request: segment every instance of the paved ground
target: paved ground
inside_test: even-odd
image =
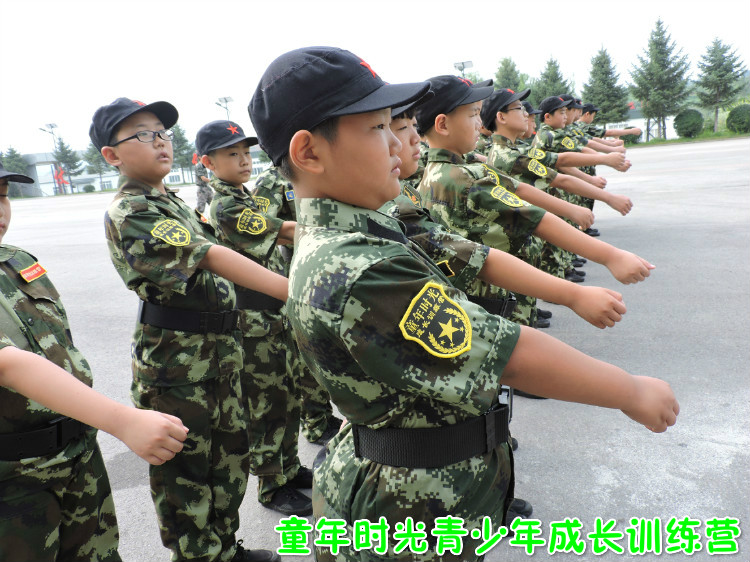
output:
[[[703,521],[734,516],[743,528],[750,519],[750,387],[748,383],[750,307],[750,139],[631,149],[632,170],[625,174],[604,170],[611,190],[631,196],[635,209],[625,218],[599,204],[595,210],[602,240],[635,252],[658,265],[649,280],[636,286],[620,286],[601,265],[587,264],[587,282],[621,290],[629,310],[624,321],[614,329],[599,332],[566,309],[554,305],[551,334],[596,357],[614,363],[634,373],[653,375],[670,381],[683,408],[677,425],[665,434],[651,434],[617,412],[552,401],[517,399],[512,429],[521,443],[516,455],[517,493],[534,504],[534,515],[545,524],[543,538],[549,539],[548,522],[578,517],[586,534],[594,529],[595,518],[615,519],[620,532],[630,525],[631,518],[692,518]],[[130,367],[128,354],[137,301],[124,287],[109,261],[103,235],[102,216],[113,194],[87,194],[68,197],[13,201],[14,219],[5,242],[22,246],[40,258],[64,298],[77,344],[92,363],[98,390],[129,404]],[[168,552],[161,546],[147,482],[147,464],[109,435],[99,437],[113,486],[121,531],[121,552],[125,561],[169,560]],[[242,504],[240,537],[253,547],[278,548],[277,515],[259,506],[252,492]],[[704,548],[690,560],[750,560],[750,541],[745,527],[738,556],[709,556]],[[489,561],[527,560],[524,550],[503,543],[488,554]],[[684,560],[684,555],[636,556],[607,554],[599,560]],[[301,459],[309,465],[319,448],[301,442]],[[182,189],[185,200],[195,202],[194,187]],[[554,560],[581,560],[574,554],[557,554]],[[547,559],[544,547],[533,558]]]

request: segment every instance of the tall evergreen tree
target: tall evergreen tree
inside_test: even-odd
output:
[[[495,75],[494,84],[496,89],[507,88],[516,91],[520,91],[521,77],[514,62],[511,58],[506,57],[501,60],[497,71]]]
[[[184,170],[193,168],[192,159],[196,150],[193,144],[189,141],[183,128],[178,123],[171,128],[175,135],[172,141],[173,147],[173,151],[174,165],[180,168],[184,183],[185,179]]]
[[[719,110],[727,107],[734,101],[744,85],[742,80],[745,70],[744,66],[735,51],[730,51],[731,46],[725,44],[716,37],[698,64],[700,71],[700,76],[697,82],[699,88],[696,92],[701,107],[714,110],[714,132],[718,132],[718,122]]]
[[[596,121],[602,123],[620,122],[626,119],[628,111],[627,91],[625,87],[618,84],[619,76],[616,72],[609,55],[606,49],[602,48],[591,60],[591,68],[589,80],[583,87],[583,102],[592,103],[601,109],[596,116]]]
[[[11,146],[4,155],[0,153],[0,160],[7,171],[24,175],[28,175],[28,166],[20,153]],[[8,193],[10,197],[16,197],[23,196],[23,184],[19,184],[18,182],[9,182],[9,186]]]
[[[682,49],[675,51],[676,45],[671,39],[661,19],[658,19],[649,39],[648,46],[643,55],[638,56],[640,66],[634,66],[631,71],[633,82],[632,91],[642,103],[642,110],[645,117],[656,120],[658,127],[658,136],[666,139],[666,117],[677,113],[683,106],[689,92],[689,82],[686,75],[689,68],[687,55],[682,55]]]
[[[538,79],[534,81],[534,85],[530,95],[529,100],[535,107],[546,97],[568,93],[573,95],[573,84],[564,79],[560,70],[558,62],[554,58],[550,58],[547,62],[544,70]]]
[[[68,179],[72,192],[72,176],[80,175],[84,170],[81,164],[80,158],[77,152],[73,150],[66,144],[62,138],[57,138],[57,143],[55,151],[53,153],[55,160],[59,163]],[[60,184],[60,192],[65,194],[66,190],[64,184]]]
[[[91,142],[83,156],[83,159],[86,163],[86,172],[89,174],[97,174],[99,177],[99,184],[101,190],[102,180],[102,174],[108,170],[109,166],[99,150]]]

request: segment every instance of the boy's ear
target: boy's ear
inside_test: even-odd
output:
[[[121,165],[121,161],[118,154],[116,149],[110,146],[106,146],[101,149],[102,156],[109,165],[117,167]]]
[[[444,136],[449,134],[447,119],[447,114],[440,114],[436,116],[435,121],[433,128],[436,133]]]
[[[319,136],[313,135],[310,131],[304,130],[300,130],[295,133],[290,142],[289,149],[289,155],[290,163],[296,168],[305,173],[316,174],[321,174],[324,170],[324,166],[320,158],[321,151],[325,149],[326,140]]]
[[[212,171],[216,170],[215,169],[215,166],[211,159],[208,155],[205,155],[201,156],[200,161],[201,162],[203,166]]]

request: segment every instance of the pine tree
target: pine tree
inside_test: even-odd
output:
[[[603,47],[591,60],[591,68],[589,80],[583,87],[583,102],[591,103],[600,108],[595,120],[599,123],[609,123],[620,122],[626,119],[628,111],[627,91],[625,87],[618,84],[619,76],[616,72],[609,55]]]
[[[734,101],[744,85],[742,79],[745,69],[735,50],[730,52],[731,46],[723,43],[716,37],[698,64],[701,73],[697,83],[699,88],[696,93],[701,107],[714,110],[714,132],[718,132],[719,110],[727,107]]]
[[[86,172],[89,174],[98,174],[100,189],[102,184],[102,174],[108,170],[109,166],[99,150],[91,142],[83,156],[83,160],[87,163]]]
[[[25,161],[20,153],[12,147],[9,147],[8,151],[4,155],[0,153],[0,160],[7,171],[19,174],[28,175],[28,165]],[[19,184],[18,182],[9,182],[9,188],[8,193],[10,197],[16,197],[23,196],[23,184]]]
[[[660,18],[651,34],[644,56],[638,55],[640,65],[630,70],[633,81],[632,92],[641,102],[644,116],[649,120],[655,119],[658,125],[658,136],[666,139],[666,117],[677,113],[683,106],[689,92],[689,82],[686,76],[689,67],[687,55],[682,56],[682,50],[675,51],[676,46]]]
[[[511,58],[506,57],[501,60],[497,71],[495,75],[494,84],[496,89],[507,88],[517,92],[520,91],[521,81],[521,77],[514,63]]]
[[[189,141],[183,128],[178,123],[171,129],[174,133],[174,137],[172,141],[173,149],[173,160],[175,165],[179,167],[184,181],[184,169],[192,169],[192,158],[196,150],[193,144]]]
[[[529,100],[536,108],[541,101],[547,97],[568,93],[573,94],[573,85],[564,79],[560,70],[558,62],[554,58],[550,58],[547,62],[544,70],[541,75],[534,83]]]
[[[80,175],[83,171],[78,153],[69,147],[62,138],[57,138],[57,144],[53,156],[60,165],[67,176],[72,192],[72,176]],[[60,184],[60,193],[67,193],[64,184]]]

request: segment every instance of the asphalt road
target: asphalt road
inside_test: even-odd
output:
[[[549,522],[577,517],[583,525],[583,535],[593,531],[596,518],[616,520],[615,531],[626,532],[632,518],[661,519],[663,527],[672,517],[697,519],[703,548],[690,558],[693,562],[713,559],[750,560],[747,524],[750,519],[750,387],[748,383],[750,306],[750,139],[639,148],[628,151],[634,167],[625,174],[602,168],[612,191],[627,194],[634,202],[634,210],[625,218],[598,202],[595,211],[602,240],[637,253],[658,266],[649,279],[635,286],[619,285],[600,264],[586,264],[586,283],[621,290],[628,308],[625,318],[615,329],[597,330],[560,305],[546,305],[554,314],[549,333],[587,353],[636,373],[660,377],[670,382],[682,406],[677,425],[664,434],[652,434],[618,412],[568,403],[517,398],[511,429],[521,444],[516,456],[517,495],[532,502],[546,541],[550,539]],[[66,305],[76,343],[93,366],[96,388],[119,401],[129,403],[130,377],[129,349],[137,305],[136,297],[126,290],[108,259],[101,218],[112,197],[111,192],[13,201],[13,221],[4,242],[28,249],[47,268]],[[109,435],[99,434],[114,492],[121,534],[121,554],[126,561],[168,561],[169,553],[161,545],[148,486],[147,464]],[[239,537],[250,547],[278,548],[277,514],[258,505],[253,477],[242,508]],[[709,556],[705,521],[715,518],[740,519],[739,555]],[[685,560],[684,554],[631,556],[627,538],[619,542],[626,554],[605,553],[599,560]],[[504,541],[488,554],[487,561],[528,560],[526,552]],[[299,454],[308,467],[319,448],[301,441]],[[193,186],[180,192],[189,204],[196,202]],[[554,553],[554,560],[581,560],[576,554]],[[548,559],[547,546],[538,547],[532,559]],[[312,559],[289,556],[285,560]]]

